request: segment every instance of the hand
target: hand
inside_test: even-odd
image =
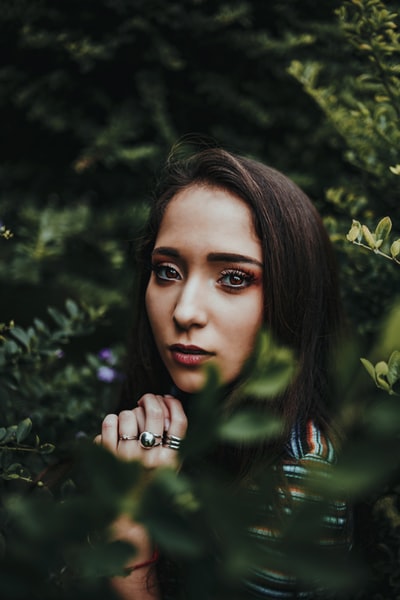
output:
[[[161,396],[148,393],[144,395],[138,402],[137,407],[131,410],[124,410],[119,415],[109,414],[103,420],[101,433],[95,437],[95,443],[100,444],[122,459],[129,460],[140,460],[145,467],[154,468],[161,466],[170,466],[174,468],[179,468],[179,455],[177,451],[161,444],[165,431],[169,435],[184,439],[187,428],[187,419],[179,400],[170,395]],[[114,522],[111,527],[111,538],[131,542],[136,548],[136,555],[127,563],[128,568],[136,564],[140,564],[150,559],[153,553],[153,544],[144,526],[131,520],[127,515],[122,514]],[[133,570],[129,577],[117,577],[112,579],[112,584],[118,595],[122,598],[159,599],[158,587],[154,573],[152,586],[148,586],[147,573],[148,569]],[[155,440],[157,445],[149,448],[143,448],[138,439],[139,435],[144,431],[152,433],[157,436]],[[130,439],[120,439],[124,437]]]
[[[136,408],[122,411],[119,415],[109,414],[103,420],[101,433],[95,437],[95,443],[103,445],[117,456],[126,460],[140,460],[144,466],[151,468],[162,466],[178,466],[178,455],[177,451],[162,445],[162,439],[165,431],[169,435],[184,439],[187,428],[187,419],[179,400],[170,395],[162,396],[148,393],[141,397]],[[156,445],[150,448],[143,448],[138,439],[139,435],[145,431],[156,435]],[[120,439],[124,437],[137,439]]]

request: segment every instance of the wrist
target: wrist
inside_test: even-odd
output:
[[[151,557],[148,559],[138,563],[131,565],[125,567],[124,570],[126,574],[129,574],[137,570],[148,567],[154,564],[158,561],[159,556],[159,552],[157,547],[155,547],[154,551]]]

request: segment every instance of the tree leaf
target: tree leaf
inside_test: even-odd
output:
[[[400,378],[400,351],[394,351],[391,355],[388,362],[388,370],[387,377],[388,381],[391,386],[395,384]]]
[[[391,390],[390,389],[390,386],[387,380],[388,370],[388,366],[386,362],[382,361],[380,361],[375,365],[376,381],[378,386],[383,389],[387,391]]]
[[[361,241],[360,240],[362,236],[362,231],[361,224],[359,221],[353,220],[351,229],[349,231],[346,236],[347,240],[351,242],[357,241]]]
[[[61,312],[56,309],[52,307],[48,307],[47,310],[50,315],[57,325],[61,327],[61,328],[65,328],[68,324],[68,320],[67,319]]]
[[[71,317],[75,318],[79,316],[79,309],[77,305],[73,300],[69,299],[67,299],[65,303],[66,307],[67,310]]]
[[[32,422],[30,418],[25,419],[19,423],[15,434],[17,443],[21,443],[23,440],[27,438],[31,430],[32,426]]]
[[[368,360],[364,358],[360,358],[360,360],[364,367],[367,371],[370,376],[374,381],[376,384],[376,376],[375,369],[372,363]]]
[[[220,425],[219,432],[221,438],[228,441],[255,441],[263,439],[269,439],[277,436],[282,430],[282,426],[281,419],[263,414],[261,416],[259,411],[242,411],[234,415],[228,420]]]
[[[375,236],[376,240],[385,240],[388,236],[390,233],[392,228],[392,224],[391,219],[387,216],[380,220],[375,230]]]
[[[392,243],[390,250],[392,257],[394,258],[398,256],[400,252],[400,239],[396,240]]]
[[[49,454],[53,452],[55,448],[56,447],[52,444],[48,443],[44,443],[39,446],[39,452],[42,454]]]
[[[18,327],[14,327],[10,332],[13,337],[18,341],[28,350],[30,350],[30,340],[28,335],[22,328]]]
[[[9,443],[9,442],[14,440],[16,435],[17,427],[16,425],[12,425],[7,428],[6,435],[3,440],[3,443]]]
[[[370,231],[368,227],[366,225],[362,225],[362,230],[364,238],[371,249],[375,249],[376,245],[375,239],[373,235]]]

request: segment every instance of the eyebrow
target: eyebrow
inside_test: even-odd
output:
[[[210,262],[225,262],[242,263],[253,264],[263,269],[263,264],[258,260],[252,257],[240,254],[235,253],[219,252],[212,252],[207,255],[207,260]],[[169,247],[158,247],[153,250],[152,255],[160,254],[176,258],[180,258],[180,254],[176,249]]]

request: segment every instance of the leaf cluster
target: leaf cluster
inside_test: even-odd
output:
[[[399,388],[400,376],[400,351],[393,351],[388,360],[388,362],[380,361],[374,366],[371,362],[364,358],[361,360],[367,371],[378,387],[386,391],[390,394],[400,395],[395,390]]]
[[[359,221],[353,220],[352,226],[346,237],[350,242],[368,249],[397,263],[400,264],[398,257],[400,253],[400,238],[395,240],[390,243],[388,240],[392,227],[392,223],[389,217],[381,219],[375,229],[373,234],[366,225],[362,225]],[[389,247],[388,249],[390,253],[390,255],[384,252],[385,245]]]

